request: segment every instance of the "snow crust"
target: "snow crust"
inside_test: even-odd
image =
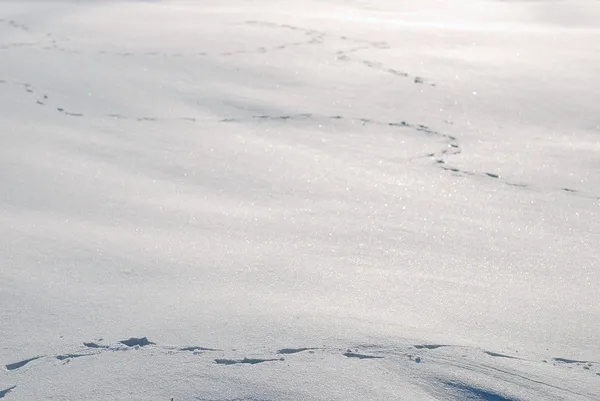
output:
[[[0,20],[0,400],[30,400],[600,400],[600,50],[600,4],[596,1],[393,0],[249,1],[114,1],[1,2]]]

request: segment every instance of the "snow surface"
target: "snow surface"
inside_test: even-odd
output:
[[[600,400],[600,2],[591,0],[553,1],[436,0],[206,1],[115,1],[3,1],[0,6],[0,364],[0,399],[9,400]]]

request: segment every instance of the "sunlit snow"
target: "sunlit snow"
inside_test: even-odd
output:
[[[0,5],[0,394],[1,401],[34,400],[518,400],[599,400],[600,396],[600,7],[599,1],[464,0],[148,1],[2,1]]]

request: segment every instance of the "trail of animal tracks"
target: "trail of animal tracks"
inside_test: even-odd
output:
[[[0,13],[0,393],[1,401],[63,399],[110,400],[589,400],[600,399],[600,301],[596,290],[600,285],[600,105],[596,91],[600,86],[600,5],[593,0],[555,1],[419,1],[231,1],[222,4],[186,1],[116,1],[1,2]]]

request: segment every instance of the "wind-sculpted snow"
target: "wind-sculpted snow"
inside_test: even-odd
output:
[[[380,0],[277,2],[270,0],[216,2],[115,0],[82,2],[3,1],[0,12],[0,259],[0,397],[8,401],[57,399],[138,400],[591,400],[599,398],[600,256],[600,109],[596,88],[600,87],[600,31],[595,23],[600,3],[590,0],[532,2],[468,0],[458,7],[453,2]]]
[[[115,344],[107,344],[101,348],[85,346],[65,354],[42,357],[41,362],[21,374],[15,373],[8,376],[20,385],[12,386],[15,396],[24,399],[38,392],[53,391],[44,384],[26,384],[34,378],[50,375],[62,386],[85,374],[90,368],[99,372],[114,371],[114,375],[129,377],[136,373],[125,367],[134,360],[133,365],[146,369],[144,377],[137,377],[138,384],[166,400],[183,391],[192,399],[207,399],[215,391],[204,387],[203,383],[212,379],[229,380],[228,392],[237,397],[266,397],[270,399],[280,399],[277,394],[285,387],[288,397],[297,398],[302,391],[299,373],[318,376],[332,369],[343,369],[330,378],[341,380],[350,372],[362,373],[366,378],[357,378],[359,387],[369,380],[395,380],[385,384],[391,392],[406,390],[406,394],[426,394],[430,399],[449,400],[477,399],[486,400],[511,400],[544,397],[548,399],[595,399],[600,393],[594,390],[584,391],[586,383],[593,385],[597,380],[600,364],[586,361],[583,368],[569,372],[570,382],[561,382],[561,358],[556,358],[554,364],[522,358],[513,358],[506,355],[474,348],[448,345],[412,346],[408,345],[380,346],[372,344],[348,348],[309,347],[278,350],[218,350],[207,347],[194,347],[199,351],[192,354],[185,352],[189,347],[155,344],[147,339],[149,345],[129,347],[123,340]],[[176,381],[168,388],[161,388],[149,378],[164,374],[172,369],[177,372],[187,368],[203,372],[189,389],[182,389]],[[270,391],[253,391],[245,386],[254,387],[248,380],[265,380],[272,375],[279,378]],[[99,375],[80,388],[97,387],[110,378]],[[386,394],[375,387],[364,393],[375,397]],[[394,376],[386,378],[380,368],[386,370],[393,366]],[[247,369],[257,369],[257,371],[240,371],[236,365],[248,365]],[[355,399],[354,395],[339,399]],[[532,366],[538,373],[532,376]]]

